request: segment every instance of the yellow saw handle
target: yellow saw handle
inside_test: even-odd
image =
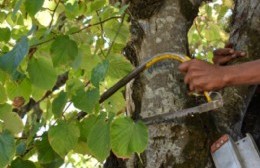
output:
[[[149,68],[156,63],[166,59],[176,60],[182,63],[187,61],[191,60],[190,57],[186,56],[182,56],[177,54],[171,53],[161,53],[163,54],[159,54],[151,59],[147,62],[146,63],[146,68],[144,69],[148,69]],[[207,101],[209,102],[213,101],[212,100],[208,92],[204,92],[204,95]]]
[[[101,103],[111,96],[112,95],[118,90],[125,85],[131,80],[141,73],[142,72],[158,62],[162,61],[167,59],[176,60],[183,63],[183,62],[191,60],[188,56],[183,56],[178,54],[172,53],[162,53],[153,57],[146,61],[135,69],[130,73],[126,76],[124,77],[113,86],[103,93],[100,98],[99,103]],[[204,92],[204,96],[205,96],[207,101],[209,102],[213,101],[212,100],[208,92]]]

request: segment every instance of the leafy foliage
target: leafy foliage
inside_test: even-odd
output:
[[[9,133],[5,131],[5,132],[0,133],[0,167],[4,167],[11,161],[13,156],[14,156],[15,152],[15,144],[14,137]]]
[[[80,133],[78,126],[74,123],[67,123],[63,121],[61,122],[59,122],[58,125],[51,127],[48,133],[48,139],[51,146],[54,150],[56,152],[62,157],[65,157],[67,153],[75,147],[77,143]]]
[[[134,123],[131,119],[127,118],[119,118],[115,120],[111,126],[111,133],[112,149],[113,151],[117,156],[125,158],[130,157],[133,152],[137,152],[140,153],[146,148],[146,144],[147,144],[146,140],[148,137],[148,132],[144,124],[140,122]]]
[[[221,0],[216,0],[211,3],[204,3],[199,12],[198,16],[195,20],[193,25],[190,30],[188,35],[190,46],[191,53],[196,57],[203,60],[212,61],[213,54],[212,52],[214,49],[224,47],[224,46],[228,39],[228,30],[227,26],[229,22],[230,17],[232,13],[231,9],[233,6],[233,0],[227,0],[219,1]]]
[[[125,12],[128,6],[117,3],[113,6],[108,4],[108,0],[83,1],[79,0],[0,0],[0,167],[49,167],[54,168],[70,164],[76,167],[86,167],[86,164],[92,164],[95,157],[101,164],[112,150],[119,157],[128,158],[134,153],[140,153],[144,151],[148,140],[148,132],[146,126],[140,122],[135,122],[128,116],[124,115],[125,103],[123,89],[108,99],[103,104],[99,104],[100,95],[120,79],[132,70],[132,65],[122,56],[121,52],[129,38],[129,29],[128,16]],[[223,3],[214,2],[210,5],[204,5],[189,34],[191,50],[194,55],[203,59],[210,59],[210,52],[213,47],[223,46],[223,41],[227,39],[227,35],[224,30],[232,3],[228,0],[224,0]],[[84,160],[79,164],[73,158],[74,154]]]

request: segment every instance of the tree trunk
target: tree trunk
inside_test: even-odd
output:
[[[141,160],[137,157],[133,157],[127,161],[124,166],[121,164],[113,167],[128,167],[131,168],[136,167],[159,168],[169,167],[180,168],[199,168],[214,167],[212,163],[209,150],[212,143],[221,135],[227,133],[236,138],[241,137],[241,124],[250,99],[255,87],[253,86],[237,87],[227,88],[221,91],[225,104],[223,108],[213,113],[209,112],[204,114],[177,120],[171,122],[149,125],[149,142],[147,150],[141,156]],[[189,55],[187,33],[197,13],[202,0],[131,0],[129,9],[131,14],[131,28],[132,38],[124,52],[134,65],[138,65],[155,55],[164,52],[172,52],[184,55]],[[187,95],[188,90],[183,81],[183,77],[177,69],[179,63],[171,61],[164,61],[155,65],[145,72],[128,86],[127,93],[128,112],[132,115],[134,119],[144,118],[158,114],[175,111],[197,105],[202,100],[197,100]],[[234,12],[230,42],[235,43],[235,49],[247,51],[249,56],[245,61],[256,59],[259,57],[260,49],[259,42],[260,28],[260,9],[259,0],[237,0]]]
[[[184,55],[189,55],[187,35],[189,29],[192,24],[194,18],[197,16],[198,8],[201,2],[185,0],[145,1],[136,0],[131,2],[130,9],[131,13],[135,20],[133,20],[135,25],[134,30],[141,29],[133,32],[142,32],[141,37],[138,33],[138,37],[134,36],[136,59],[137,65],[159,53],[166,52],[172,52]],[[143,161],[143,166],[135,156],[127,162],[127,167],[147,167],[151,168],[164,167],[183,167],[187,168],[192,167],[205,167],[210,164],[209,159],[209,130],[204,126],[208,123],[208,116],[202,116],[188,117],[184,119],[176,121],[151,125],[149,127],[149,144],[147,149],[141,157]],[[136,119],[140,117],[144,118],[172,111],[172,112],[195,105],[194,100],[187,95],[188,90],[183,81],[183,77],[177,69],[179,63],[171,61],[164,61],[155,65],[141,75],[139,79],[135,80],[131,88],[133,93],[128,96],[128,109]]]

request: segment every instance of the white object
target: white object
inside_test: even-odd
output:
[[[211,154],[216,167],[217,168],[260,168],[260,158],[259,151],[251,135],[246,133],[246,137],[236,142],[235,143],[229,135],[224,135],[211,146]]]

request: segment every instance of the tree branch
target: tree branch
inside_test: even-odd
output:
[[[103,21],[92,24],[90,24],[87,26],[81,29],[71,33],[68,35],[71,35],[79,33],[84,30],[89,28],[95,26],[102,24],[108,21],[114,19],[118,19],[122,17],[120,16],[115,16],[104,20]],[[55,36],[45,41],[32,45],[31,47],[35,47],[49,42],[55,39],[57,37]]]
[[[48,27],[51,28],[54,18],[55,13],[59,5],[60,1],[61,0],[58,0],[57,4],[54,9],[51,17],[51,21]]]
[[[30,110],[34,108],[47,98],[56,90],[57,90],[62,86],[65,84],[68,79],[68,71],[63,74],[58,76],[58,78],[55,85],[54,86],[51,91],[47,91],[45,94],[40,100],[36,101],[35,100],[31,98],[27,104],[18,109],[13,109],[13,111],[18,113],[21,118],[23,118],[26,113],[30,111]]]
[[[104,23],[108,21],[114,19],[118,19],[123,17],[120,16],[113,16],[115,17],[111,17],[99,22],[92,24],[87,25],[89,26],[83,27],[83,28],[71,33],[70,35],[76,34],[80,32],[93,26],[96,26]]]

